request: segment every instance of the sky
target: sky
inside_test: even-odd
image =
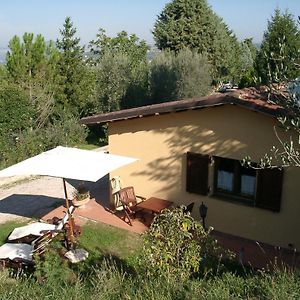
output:
[[[109,36],[114,36],[119,32],[124,30],[131,34],[134,33],[141,39],[145,40],[150,44],[154,44],[151,32],[157,17],[170,0],[49,0],[0,0],[0,47],[6,47],[10,39],[15,35],[22,36],[24,32],[40,33],[48,40],[55,40],[60,37],[59,30],[63,24],[66,17],[70,16],[77,31],[77,36],[81,38],[82,44],[86,44],[91,40],[95,38],[99,28],[104,28]],[[225,22],[240,40],[246,38],[252,37],[255,42],[261,42],[263,34],[267,27],[267,20],[270,19],[276,7],[283,11],[287,9],[296,16],[300,15],[300,0],[208,0],[209,4],[212,8]]]

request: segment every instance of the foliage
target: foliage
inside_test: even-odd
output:
[[[109,53],[113,55],[120,54],[127,55],[130,59],[132,65],[138,65],[142,61],[146,60],[146,55],[149,48],[144,40],[140,41],[138,37],[134,34],[128,36],[128,32],[124,31],[119,32],[116,37],[111,37],[107,36],[104,29],[100,28],[98,33],[96,36],[96,40],[92,40],[89,45],[92,55],[91,59],[92,63],[97,64],[103,55]]]
[[[16,138],[20,132],[25,129],[32,126],[34,114],[33,113],[33,108],[28,99],[21,89],[15,87],[10,85],[3,88],[0,87],[0,130],[1,136],[7,136],[10,138]]]
[[[2,90],[0,86],[0,133],[1,137],[0,142],[0,167],[7,160],[7,156],[15,155],[13,151],[12,152],[13,147],[18,141],[23,131],[32,126],[34,116],[33,112],[34,112],[33,108],[24,92],[18,88],[11,85],[7,85],[2,88]]]
[[[113,55],[109,53],[105,53],[101,58],[98,64],[95,68],[96,76],[96,94],[95,94],[97,106],[97,111],[105,113],[106,112],[115,111],[121,109],[121,104],[122,98],[124,98],[129,84],[127,75],[130,71],[128,58],[126,55],[120,54]]]
[[[73,192],[72,194],[73,198],[73,200],[76,199],[74,200],[80,201],[90,197],[90,193],[88,189],[83,185],[79,185]]]
[[[286,269],[276,269],[272,272],[262,271],[251,271],[239,275],[234,271],[225,271],[214,276],[208,276],[201,278],[194,277],[187,280],[170,277],[168,281],[156,276],[148,277],[140,269],[129,267],[129,259],[133,254],[137,256],[140,250],[140,240],[138,235],[131,234],[126,231],[101,224],[89,224],[84,227],[84,233],[81,238],[81,246],[87,249],[92,257],[87,260],[74,265],[70,265],[52,249],[38,265],[34,276],[22,276],[12,277],[10,272],[0,272],[0,299],[102,299],[106,300],[117,299],[164,299],[168,300],[183,299],[299,299],[300,277],[299,272]],[[112,256],[108,257],[109,252]]]
[[[277,118],[281,125],[280,127],[285,130],[285,136],[282,136],[274,126],[275,133],[279,146],[273,146],[270,151],[261,158],[258,165],[252,163],[251,157],[247,156],[243,161],[244,164],[251,167],[266,168],[295,166],[300,167],[300,77],[295,79],[295,76],[300,74],[299,64],[300,60],[300,53],[299,49],[300,43],[300,33],[294,20],[292,15],[286,11],[283,15],[277,8],[271,21],[268,24],[268,30],[265,34],[263,44],[257,58],[257,62],[266,68],[262,74],[262,80],[268,84],[269,94],[269,98],[272,102],[281,106],[283,112]],[[261,60],[264,54],[266,61]],[[297,22],[300,23],[300,18]],[[282,36],[281,30],[284,34]]]
[[[103,29],[99,29],[96,40],[91,41],[89,46],[92,53],[90,60],[91,64],[96,66],[96,95],[95,95],[98,111],[102,112],[106,112],[143,105],[147,95],[147,73],[148,71],[146,58],[148,47],[144,41],[139,41],[139,39],[135,34],[128,36],[127,32],[123,31],[118,33],[116,37],[108,37]]]
[[[261,164],[266,166],[271,167],[275,164],[282,167],[286,167],[291,166],[300,167],[300,98],[300,78],[285,85],[289,92],[290,93],[286,94],[281,92],[276,85],[271,89],[271,93],[276,96],[275,101],[286,109],[286,114],[277,119],[285,130],[290,136],[289,140],[282,139],[275,129],[276,136],[280,144],[280,147],[273,146],[271,150],[271,155],[267,155],[261,160]]]
[[[196,221],[188,214],[184,212],[185,207],[181,206],[172,210],[167,209],[157,216],[151,226],[149,231],[144,234],[144,243],[141,258],[141,264],[145,267],[147,275],[154,276],[162,276],[165,278],[174,277],[178,277],[182,279],[188,279],[193,273],[198,273],[201,266],[208,266],[210,257],[217,255],[219,250],[214,239],[210,237],[209,233],[204,230],[200,223]]]
[[[241,74],[237,74],[237,76],[239,80],[239,85],[238,83],[239,88],[250,87],[252,87],[256,85],[257,78],[256,77],[256,73],[254,67],[254,63],[256,58],[257,52],[257,50],[255,46],[252,41],[252,38],[248,39],[246,39],[240,43],[240,62],[239,73]]]
[[[72,116],[65,119],[55,121],[54,123],[46,127],[38,129],[24,131],[18,134],[17,138],[6,140],[1,146],[2,151],[1,152],[0,167],[6,167],[10,165],[55,147],[59,145],[70,146],[74,146],[80,143],[84,143],[86,136],[86,129],[79,124],[77,120]]]
[[[93,84],[93,73],[87,66],[83,57],[85,48],[80,46],[80,38],[75,37],[76,31],[70,18],[71,17],[67,17],[63,25],[63,29],[60,30],[61,36],[61,40],[57,40],[56,44],[58,49],[60,50],[60,58],[58,62],[59,73],[61,78],[60,83],[61,89],[57,96],[57,101],[56,105],[58,110],[57,114],[60,116],[61,112],[70,113],[76,116],[84,116],[88,112],[90,103],[90,97],[92,93],[94,85]]]
[[[33,126],[39,128],[45,125],[48,121],[48,117],[52,114],[52,110],[54,105],[54,99],[53,97],[58,88],[59,77],[57,71],[57,64],[59,57],[59,53],[55,47],[53,42],[46,43],[43,36],[39,35],[35,37],[33,33],[24,33],[22,42],[18,36],[14,36],[9,43],[9,51],[7,55],[7,66],[8,79],[15,85],[24,91],[28,95],[30,104],[35,108],[36,115],[33,119],[34,121]]]
[[[283,80],[293,80],[300,75],[300,70],[299,66],[300,62],[300,31],[295,20],[293,15],[287,11],[283,13],[278,9],[276,9],[271,19],[268,23],[268,27],[264,34],[264,36],[262,44],[256,60],[256,67],[262,83],[275,82],[280,82]]]
[[[207,95],[210,90],[211,79],[209,74],[211,69],[206,57],[188,49],[183,49],[176,54],[170,51],[163,51],[153,59],[150,65],[150,86],[151,102],[156,103],[187,98]]]
[[[169,49],[177,52],[186,47],[197,50],[200,54],[207,54],[209,62],[213,68],[213,77],[215,80],[224,79],[230,79],[234,74],[237,63],[239,46],[236,38],[228,28],[221,18],[216,15],[208,4],[206,0],[174,0],[167,4],[159,16],[155,24],[153,33],[156,44],[159,49]]]

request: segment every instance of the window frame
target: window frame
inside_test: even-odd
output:
[[[241,176],[242,176],[241,172],[242,166],[240,161],[238,160],[217,156],[213,156],[214,165],[213,166],[213,187],[212,196],[218,196],[226,198],[229,198],[228,201],[239,202],[252,206],[255,206],[256,199],[258,171],[256,169],[255,173],[255,191],[254,195],[250,195],[248,196],[240,193],[241,185]],[[220,190],[217,185],[218,185],[218,173],[221,160],[229,160],[234,163],[233,180],[233,190],[232,192],[224,190]]]
[[[225,159],[230,159],[225,157],[206,155],[193,152],[186,152],[186,192],[206,196],[211,196],[217,199],[228,201],[237,204],[242,204],[274,212],[280,212],[281,206],[281,200],[284,175],[283,169],[276,168],[258,169],[255,170],[256,174],[256,178],[255,195],[247,197],[246,195],[235,195],[229,192],[229,193],[217,191],[216,184],[217,186],[217,175],[216,158]],[[238,163],[242,167],[240,160],[232,159]]]

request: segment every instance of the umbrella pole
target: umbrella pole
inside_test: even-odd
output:
[[[65,178],[63,178],[63,185],[64,189],[65,197],[67,212],[69,216],[69,222],[68,220],[70,232],[71,248],[73,248],[74,242],[74,238],[73,217],[71,212],[70,214],[69,207],[69,201],[67,191]]]

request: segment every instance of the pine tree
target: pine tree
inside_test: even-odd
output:
[[[188,48],[197,50],[199,53],[207,55],[209,61],[213,68],[214,79],[227,78],[233,77],[237,62],[237,55],[239,50],[239,46],[236,38],[229,29],[222,19],[216,15],[208,4],[206,0],[174,0],[167,4],[159,16],[155,24],[153,33],[156,44],[159,49],[167,49],[178,52],[181,49]]]
[[[58,82],[57,63],[59,55],[58,51],[54,46],[53,42],[46,43],[44,37],[40,35],[34,36],[34,33],[24,33],[22,41],[18,36],[14,36],[9,43],[9,51],[7,55],[7,72],[10,83],[22,89],[28,96],[30,102],[35,108],[35,113],[34,118],[36,122],[34,127],[42,127],[48,120],[49,115],[51,115],[54,102],[54,98],[53,97],[57,90],[58,86]]]
[[[93,84],[92,75],[87,66],[84,60],[84,47],[80,46],[80,38],[76,37],[76,31],[70,18],[71,17],[67,17],[63,25],[63,29],[60,30],[61,36],[61,40],[57,40],[56,44],[60,52],[60,59],[58,63],[60,76],[61,76],[61,90],[57,98],[58,102],[56,106],[58,114],[65,113],[70,113],[73,115],[84,115],[86,111]]]
[[[279,82],[285,80],[291,80],[300,75],[300,70],[299,66],[300,62],[300,31],[297,25],[297,23],[292,14],[287,11],[283,13],[278,9],[276,9],[274,14],[268,23],[268,27],[264,34],[264,36],[262,44],[256,60],[256,68],[262,83],[273,82]]]
[[[22,42],[18,36],[14,36],[9,43],[9,51],[6,58],[7,62],[7,68],[10,78],[18,85],[26,90],[29,94],[31,100],[34,101],[35,93],[35,89],[37,85],[43,86],[48,85],[47,81],[56,79],[56,74],[55,70],[58,57],[58,53],[51,42],[47,44],[43,36],[39,34],[35,37],[33,33],[24,33]]]

